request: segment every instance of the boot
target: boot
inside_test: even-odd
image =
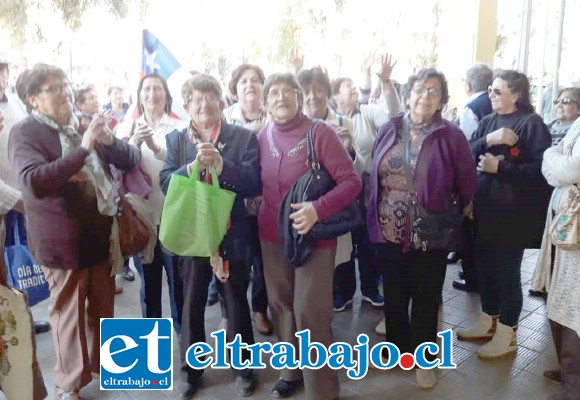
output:
[[[433,388],[437,382],[437,377],[434,369],[427,369],[425,370],[418,368],[416,370],[416,381],[419,387],[424,390],[428,390]]]
[[[511,354],[517,351],[517,334],[516,336],[517,327],[511,327],[503,324],[497,321],[496,331],[491,341],[480,347],[477,351],[478,357],[484,359],[497,359]]]
[[[491,316],[481,311],[480,316],[478,322],[474,325],[466,329],[459,329],[456,331],[457,337],[460,340],[472,341],[485,340],[491,340],[496,332],[496,327],[498,316]]]

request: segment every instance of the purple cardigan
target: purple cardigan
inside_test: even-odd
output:
[[[90,267],[109,261],[109,239],[112,221],[111,217],[103,216],[98,213],[96,198],[89,199],[82,195],[78,185],[69,181],[72,176],[81,169],[88,152],[82,148],[78,148],[63,158],[59,134],[54,130],[30,116],[13,127],[10,133],[8,148],[10,162],[22,193],[27,222],[28,244],[36,261],[49,268],[76,269]],[[130,170],[138,163],[139,155],[135,148],[115,138],[110,146],[96,145],[96,149],[102,161],[106,164],[113,164],[121,170]]]
[[[423,143],[418,157],[413,179],[414,184],[417,191],[418,202],[430,212],[439,212],[445,210],[450,204],[453,193],[458,195],[463,206],[467,205],[473,198],[476,186],[476,172],[474,159],[469,145],[461,130],[451,122],[443,120],[439,112],[434,115],[431,130]],[[369,181],[370,191],[369,205],[367,211],[367,226],[370,240],[375,243],[385,243],[380,226],[378,211],[379,195],[380,191],[378,174],[379,164],[386,153],[395,143],[397,133],[402,129],[403,114],[399,114],[386,123],[379,129],[372,153],[372,168]]]

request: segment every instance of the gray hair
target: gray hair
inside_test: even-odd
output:
[[[292,87],[296,91],[297,95],[298,109],[300,111],[302,110],[304,98],[304,94],[302,88],[298,82],[296,77],[294,74],[287,72],[283,73],[275,73],[269,76],[266,80],[263,86],[262,101],[265,108],[268,105],[267,100],[268,94],[270,89],[274,84],[285,83]]]
[[[476,63],[467,70],[465,77],[465,79],[469,84],[471,88],[474,92],[486,91],[488,87],[492,84],[493,80],[493,71],[487,64],[483,63]]]
[[[217,99],[222,99],[222,93],[221,86],[217,79],[212,76],[200,73],[193,76],[184,82],[181,89],[181,93],[184,103],[189,103],[189,102],[194,91],[205,92],[210,92],[216,95]]]

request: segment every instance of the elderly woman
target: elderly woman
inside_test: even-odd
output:
[[[563,139],[573,123],[580,115],[580,88],[573,87],[569,87],[560,90],[557,97],[554,101],[554,106],[556,117],[548,126],[548,128],[552,137],[552,145],[556,145]]]
[[[578,141],[580,134],[580,118],[577,118],[561,142],[545,151],[542,166],[542,172],[549,184],[555,188],[548,209],[545,231],[533,281],[532,286],[550,293],[547,299],[547,312],[561,369],[545,371],[543,376],[563,383],[561,392],[550,399],[561,400],[577,398],[580,394],[580,313],[577,308],[580,303],[580,250],[564,250],[553,245],[549,237],[549,229],[552,224],[555,213],[566,203],[573,185],[580,185],[580,145]],[[563,111],[559,110],[562,98],[558,96],[559,101],[556,106],[556,115]]]
[[[245,127],[257,134],[266,122],[266,114],[263,109],[261,101],[262,87],[265,77],[261,68],[257,65],[241,64],[232,73],[232,77],[229,83],[229,91],[239,101],[222,111],[227,123]],[[257,219],[257,210],[261,201],[261,197],[246,199],[247,219],[250,230],[250,237],[248,252],[249,263],[253,268],[251,302],[253,317],[257,330],[262,334],[271,335],[273,327],[267,313],[268,300],[263,273],[262,255],[260,246]]]
[[[128,119],[118,127],[116,134],[121,138],[129,138],[129,143],[138,149],[141,154],[141,169],[146,172],[151,179],[151,191],[147,200],[154,222],[159,226],[164,198],[160,185],[159,176],[167,153],[166,146],[166,136],[174,130],[183,128],[184,122],[170,116],[172,102],[172,98],[165,79],[155,74],[145,75],[140,81],[137,90],[137,108],[142,115],[136,120]],[[175,272],[174,258],[162,251],[159,240],[155,245],[153,262],[144,265],[139,257],[133,257],[136,268],[141,278],[141,302],[142,316],[146,318],[162,318],[162,272],[165,267],[169,290],[171,315],[176,331],[180,332],[181,298],[181,286]]]
[[[401,351],[413,353],[419,344],[426,342],[436,342],[438,313],[446,269],[447,250],[443,249],[416,249],[412,246],[409,215],[409,196],[411,191],[407,184],[404,159],[403,128],[407,124],[410,138],[409,149],[409,165],[418,203],[429,212],[443,212],[453,205],[453,199],[458,199],[461,207],[457,207],[457,213],[468,211],[475,189],[475,169],[468,143],[460,129],[455,125],[442,119],[441,111],[449,99],[447,82],[443,74],[433,69],[425,69],[410,77],[405,87],[405,103],[409,110],[408,114],[395,116],[380,128],[372,154],[372,165],[369,183],[370,189],[370,199],[367,211],[367,223],[370,240],[376,244],[378,260],[382,268],[385,305],[386,339],[398,346]],[[434,370],[416,369],[417,384],[424,389],[434,388],[437,380]],[[426,358],[431,361],[437,356],[427,353]]]
[[[488,90],[494,112],[482,119],[470,142],[478,169],[477,190],[474,199],[474,218],[475,235],[473,253],[474,265],[479,277],[481,306],[478,322],[469,328],[456,331],[460,340],[489,340],[476,351],[480,358],[489,359],[498,358],[517,351],[516,330],[522,308],[522,296],[520,268],[525,248],[538,248],[541,241],[550,189],[541,173],[542,154],[550,145],[551,139],[547,128],[530,104],[528,79],[523,73],[510,70],[501,70],[495,73],[493,83]]]
[[[225,282],[218,282],[218,288],[225,301],[227,312],[227,339],[232,342],[238,333],[244,343],[253,344],[254,340],[246,292],[249,282],[249,266],[246,260],[248,231],[244,198],[258,195],[261,191],[259,168],[258,143],[255,134],[244,128],[228,124],[220,119],[224,105],[220,83],[210,75],[198,74],[184,83],[182,89],[184,107],[193,119],[186,129],[173,132],[167,136],[167,155],[160,177],[163,192],[167,191],[172,173],[189,176],[196,159],[200,170],[205,170],[212,166],[216,168],[221,187],[236,192],[237,196],[231,214],[231,226],[220,247],[220,256],[229,266],[229,276]],[[189,367],[185,358],[187,350],[193,343],[205,341],[204,313],[208,294],[208,285],[212,278],[212,266],[209,258],[189,257],[179,257],[178,271],[183,284],[183,305],[181,338],[182,376],[186,383],[181,398],[190,399],[199,387],[203,370],[195,370]],[[236,376],[235,383],[239,396],[248,396],[253,393],[256,383],[253,369],[234,370]],[[185,160],[180,160],[180,142],[185,144]],[[250,353],[243,351],[243,358],[247,359]]]
[[[52,301],[49,307],[49,313],[57,362],[53,374],[57,398],[79,399],[79,390],[92,381],[91,373],[100,373],[100,318],[113,318],[114,288],[110,243],[118,242],[118,238],[111,237],[113,219],[117,212],[113,188],[104,165],[112,164],[125,171],[133,168],[138,163],[138,152],[130,146],[115,138],[105,127],[105,117],[99,116],[93,119],[82,137],[73,128],[73,108],[69,92],[70,88],[65,72],[56,67],[39,63],[30,70],[19,91],[32,114],[11,129],[9,144],[9,158],[22,192],[27,221],[30,248],[34,257],[41,265],[49,286]]]
[[[103,106],[103,110],[112,110],[112,114],[117,122],[121,122],[124,118],[130,106],[128,103],[124,102],[124,90],[119,86],[110,86],[107,91],[107,95],[109,99],[109,103],[107,103]]]
[[[263,128],[259,135],[261,176],[263,187],[263,201],[258,217],[267,291],[274,324],[274,330],[279,340],[297,345],[296,331],[310,329],[311,340],[330,346],[333,341],[331,326],[333,314],[332,297],[332,287],[336,240],[320,241],[316,242],[311,256],[302,267],[294,268],[287,262],[279,232],[278,220],[282,199],[295,181],[307,171],[306,161],[307,157],[306,134],[311,126],[316,154],[320,162],[336,182],[335,188],[315,201],[293,204],[294,213],[289,214],[294,223],[293,227],[300,235],[306,235],[317,221],[326,219],[344,208],[355,199],[361,189],[361,183],[354,169],[352,161],[332,127],[322,122],[316,122],[303,114],[303,93],[294,75],[289,73],[272,74],[265,82],[262,96],[264,104],[273,121]],[[278,398],[285,398],[292,395],[304,379],[307,400],[325,400],[338,398],[339,388],[337,372],[327,367],[316,370],[283,369],[271,393]]]

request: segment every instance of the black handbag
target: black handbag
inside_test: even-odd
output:
[[[335,238],[344,234],[363,224],[362,214],[355,200],[342,210],[327,219],[317,221],[307,235],[299,235],[293,227],[289,216],[293,211],[289,204],[317,200],[337,185],[331,176],[318,161],[315,153],[312,132],[315,123],[311,123],[306,135],[308,155],[307,159],[308,171],[297,180],[290,188],[283,199],[280,210],[279,219],[280,236],[283,240],[285,253],[289,263],[296,267],[302,266],[310,255],[315,241]]]
[[[430,212],[418,203],[417,198],[417,193],[413,181],[410,163],[410,130],[408,116],[403,117],[403,130],[402,134],[403,152],[404,171],[409,191],[408,214],[407,218],[411,220],[411,244],[414,249],[425,251],[432,249],[437,250],[455,251],[459,247],[461,240],[462,215],[458,197],[453,194],[451,205],[444,211],[437,213]]]

